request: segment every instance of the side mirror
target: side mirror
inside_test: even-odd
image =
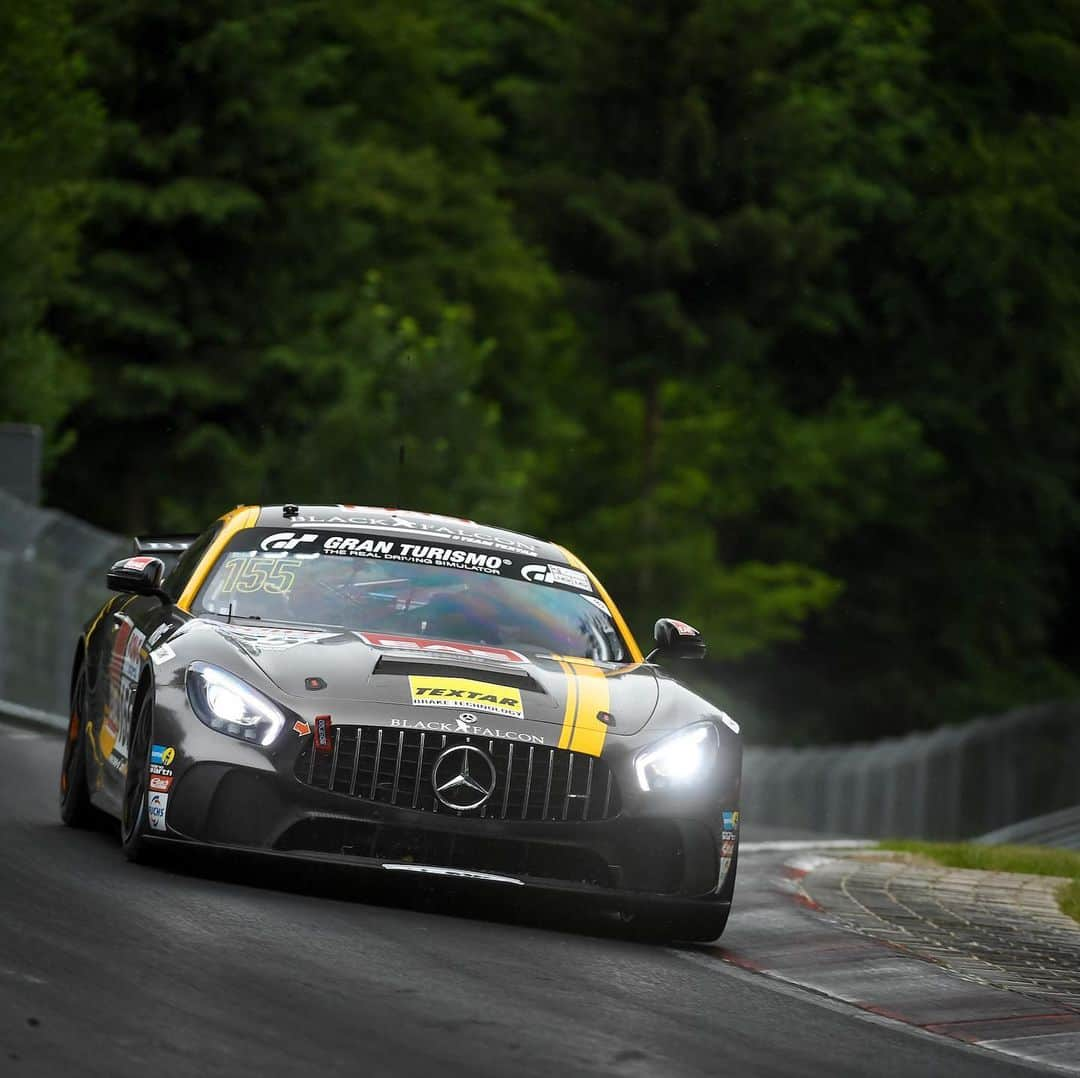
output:
[[[669,618],[661,618],[655,624],[654,635],[657,647],[648,657],[650,661],[656,656],[663,658],[703,658],[706,652],[706,645],[699,631],[685,622]]]
[[[122,560],[114,564],[108,571],[106,581],[108,589],[119,592],[147,596],[155,596],[170,604],[173,600],[162,590],[161,585],[165,572],[164,563],[158,558],[147,556],[137,556]]]

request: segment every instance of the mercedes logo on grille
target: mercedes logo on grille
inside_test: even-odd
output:
[[[491,796],[496,786],[496,772],[494,763],[484,751],[470,744],[462,744],[445,749],[437,758],[432,769],[432,783],[437,800],[447,807],[456,811],[465,811],[481,807]]]

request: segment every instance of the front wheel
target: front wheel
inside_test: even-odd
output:
[[[97,813],[90,802],[86,758],[86,683],[85,668],[80,668],[72,695],[70,720],[65,745],[60,778],[60,813],[62,821],[70,828],[92,828],[97,822]]]
[[[713,942],[723,934],[729,918],[734,892],[738,866],[738,849],[737,845],[716,905],[703,903],[699,909],[676,913],[623,913],[622,918],[632,935],[638,939],[654,941],[678,940],[692,942]]]
[[[623,913],[623,921],[634,939],[651,942],[664,942],[674,940],[692,942],[712,942],[724,933],[731,907],[726,905],[721,908],[707,907],[699,911],[662,914],[642,913]]]
[[[146,838],[148,806],[149,776],[153,707],[151,694],[148,690],[143,695],[132,729],[125,780],[121,825],[121,843],[124,854],[130,861],[137,862],[146,860],[149,846]]]

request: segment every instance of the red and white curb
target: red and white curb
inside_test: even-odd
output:
[[[878,1016],[1068,1073],[1080,1075],[1080,1013],[1056,1004],[962,978],[933,963],[858,934],[830,918],[800,885],[806,875],[833,860],[821,849],[854,848],[872,843],[837,845],[810,842],[789,844],[799,852],[783,861],[780,878],[770,881],[777,900],[759,915],[739,918],[737,910],[722,945],[716,948],[719,957],[730,964],[811,991]],[[739,852],[766,852],[788,844],[745,844]]]

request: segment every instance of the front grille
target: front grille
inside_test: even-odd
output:
[[[579,822],[610,819],[621,810],[617,785],[608,765],[601,759],[567,750],[457,734],[439,734],[382,727],[336,726],[332,728],[333,744],[331,752],[317,753],[309,741],[296,761],[295,775],[303,784],[369,801],[422,811],[490,819]],[[445,748],[468,743],[486,751],[495,764],[496,784],[490,799],[479,809],[457,812],[437,802],[431,780],[435,760]]]

